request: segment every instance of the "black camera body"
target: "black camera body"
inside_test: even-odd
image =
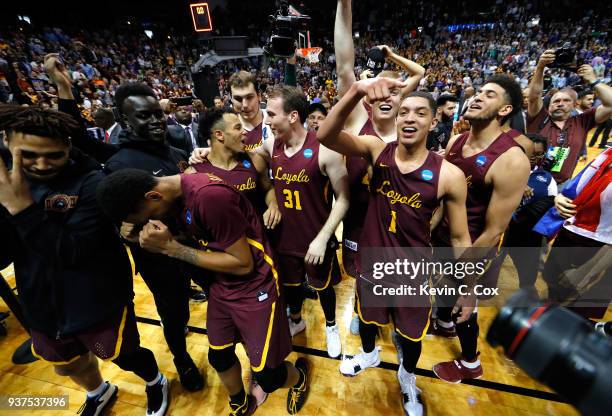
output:
[[[487,334],[487,340],[493,347],[502,346],[508,357],[533,378],[547,385],[579,410],[582,414],[592,416],[608,416],[612,407],[612,396],[609,389],[612,384],[612,339],[596,332],[585,319],[562,307],[541,302],[534,291],[521,290],[512,296],[496,317]]]
[[[555,54],[555,59],[553,63],[548,66],[551,68],[570,69],[574,69],[576,66],[576,49],[571,46],[570,42],[565,42],[561,48],[556,49]]]
[[[287,1],[282,1],[276,15],[270,15],[269,19],[272,24],[272,34],[263,49],[266,54],[286,58],[294,56],[295,52],[295,40],[300,29],[305,29],[308,23],[311,19],[309,16],[300,14],[298,15],[292,15],[289,10],[289,6]]]

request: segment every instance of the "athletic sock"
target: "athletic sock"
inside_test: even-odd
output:
[[[475,359],[477,360],[473,362],[469,362],[462,359],[463,360],[460,360],[462,365],[465,367],[470,369],[474,369],[480,366],[481,364],[479,359]]]
[[[88,398],[92,398],[100,395],[105,389],[107,385],[107,383],[103,381],[97,388],[91,391],[87,391],[87,396]]]
[[[157,375],[152,381],[146,383],[147,386],[152,386],[156,384],[162,379],[163,376],[159,371]]]
[[[245,403],[246,399],[246,393],[243,387],[240,392],[234,395],[230,395],[230,403],[235,405],[236,406],[241,406]]]
[[[326,321],[326,326],[328,327],[332,327],[336,325],[336,321],[335,320],[333,321]]]

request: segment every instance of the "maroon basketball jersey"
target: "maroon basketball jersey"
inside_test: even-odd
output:
[[[271,163],[271,167],[277,201],[282,214],[282,220],[279,225],[278,244],[277,250],[279,253],[303,257],[308,250],[308,246],[322,228],[331,211],[332,193],[329,178],[320,171],[319,164],[319,157],[320,145],[316,137],[316,132],[309,132],[301,149],[289,158],[284,151],[284,143],[279,140],[275,140]]]
[[[226,170],[215,166],[206,159],[201,163],[192,166],[199,173],[209,173],[219,177],[230,186],[232,186],[245,195],[257,210],[262,214],[265,210],[265,203],[264,198],[257,186],[257,181],[258,173],[248,155],[244,155],[239,160],[237,165],[232,170]]]
[[[463,157],[462,150],[469,136],[469,132],[465,132],[456,139],[446,156],[447,160],[461,169],[466,177],[468,188],[467,198],[466,202],[468,225],[472,242],[476,240],[485,228],[486,213],[493,191],[492,184],[485,184],[485,177],[492,164],[504,153],[511,148],[519,145],[509,134],[503,133],[485,149],[481,152],[469,157]],[[449,244],[449,232],[448,221],[446,215],[435,233],[437,239]]]
[[[443,157],[430,151],[425,161],[418,169],[405,174],[401,173],[395,161],[395,152],[398,146],[398,142],[392,142],[387,144],[376,161],[370,186],[370,199],[368,209],[360,242],[360,250],[367,247],[429,247],[431,239],[430,228],[431,218],[439,205],[438,192],[438,184]]]
[[[369,164],[364,158],[352,156],[346,156],[346,165],[350,187],[350,205],[343,221],[343,242],[344,246],[356,252],[358,242],[362,231],[363,225],[368,208],[369,197],[369,183],[368,170]],[[371,118],[368,119],[360,131],[358,136],[369,135],[381,138],[374,129]]]
[[[202,250],[224,251],[245,235],[254,260],[254,269],[249,275],[241,276],[219,273],[214,273],[214,280],[210,290],[210,295],[222,300],[233,301],[247,309],[269,298],[275,299],[279,296],[278,276],[274,266],[273,255],[258,214],[245,196],[234,188],[224,183],[222,179],[210,173],[181,175],[181,183],[183,195],[183,208],[179,218],[189,234],[199,241]]]
[[[269,126],[263,124],[263,120],[262,122],[246,133],[245,144],[245,151],[251,151],[263,145],[263,141],[267,139],[269,135],[270,131]]]

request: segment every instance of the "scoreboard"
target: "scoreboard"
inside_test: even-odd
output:
[[[213,30],[209,7],[208,3],[204,2],[205,3],[198,3],[190,4],[190,9],[192,17],[195,32],[209,32]]]

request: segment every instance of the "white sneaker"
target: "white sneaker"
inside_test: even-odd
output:
[[[306,326],[304,319],[300,319],[299,323],[294,323],[289,317],[289,326],[290,332],[292,337],[301,332],[305,330]]]
[[[416,375],[407,372],[400,363],[400,366],[397,377],[401,388],[403,405],[406,416],[422,416],[424,409],[421,396],[422,392],[416,385]]]
[[[166,413],[170,402],[169,393],[169,384],[167,378],[162,375],[161,379],[155,385],[146,387],[147,401],[147,407],[146,416],[164,416]]]
[[[355,376],[370,367],[376,367],[381,363],[380,354],[380,347],[376,347],[371,353],[366,353],[360,348],[360,353],[350,358],[345,358],[341,361],[340,368],[341,374],[351,377]]]
[[[341,342],[338,327],[337,323],[333,326],[325,326],[326,335],[327,351],[329,357],[334,358],[338,357],[341,353]]]
[[[359,321],[360,319],[358,315],[355,315],[352,319],[350,325],[350,330],[351,334],[355,335],[359,335]]]

